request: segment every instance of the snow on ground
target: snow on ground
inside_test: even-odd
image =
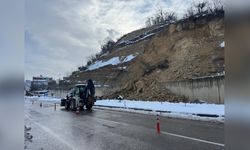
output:
[[[26,101],[27,100],[42,101],[47,102],[60,103],[61,99],[59,98],[53,97],[43,96],[37,97],[39,96],[25,96]]]
[[[135,56],[131,54],[132,55],[129,55],[126,57],[124,59],[121,63],[128,62],[135,58]]]
[[[123,57],[125,58],[121,60],[120,57],[114,57],[106,61],[97,61],[93,64],[88,67],[88,70],[93,70],[109,65],[118,65],[123,63],[128,62],[135,58],[136,56],[132,54],[130,55],[129,55],[125,57]]]
[[[149,33],[151,34],[145,33],[141,38],[140,36],[133,38],[135,39],[129,40],[121,41],[117,44],[125,44],[125,46],[128,45],[136,43],[145,39],[154,35],[156,34],[154,33]]]
[[[190,119],[194,120],[211,121],[215,121],[224,122],[224,109],[225,109],[223,104],[211,104],[205,103],[201,104],[193,103],[174,103],[168,102],[146,101],[142,101],[124,100],[118,101],[120,100],[98,100],[95,102],[95,106],[100,107],[109,107],[108,109],[120,110],[125,111],[141,113],[148,114],[155,114],[159,112],[160,112],[162,116],[165,116],[175,118]],[[27,96],[26,95],[25,100],[30,100],[46,102],[53,103],[60,103],[61,98],[49,97]],[[208,115],[214,115],[218,117],[211,117]],[[201,115],[207,115],[205,116],[199,116]]]
[[[225,41],[223,41],[220,45],[220,47],[224,48],[225,46]]]
[[[157,32],[161,31],[164,27],[170,25],[167,23],[165,24],[163,24],[153,29],[143,33],[143,34],[137,36],[131,39],[127,40],[122,40],[117,43],[117,45],[121,45],[125,46],[139,42],[145,39],[155,35]],[[173,21],[172,23],[174,23]]]
[[[205,103],[201,104],[191,103],[178,103],[162,102],[142,101],[122,100],[124,101],[119,102],[119,100],[98,100],[100,101],[96,101],[95,105],[110,106],[125,107],[138,108],[145,109],[149,109],[155,111],[159,110],[162,111],[167,111],[185,113],[205,114],[213,114],[221,116],[225,115],[224,114],[224,105],[214,104],[209,104]]]

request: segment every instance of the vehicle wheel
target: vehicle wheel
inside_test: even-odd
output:
[[[73,99],[69,102],[71,102],[70,105],[71,110],[75,111],[74,110],[76,109],[75,104],[75,100]]]
[[[69,102],[66,101],[65,104],[65,109],[68,110],[69,110],[70,107]]]
[[[66,99],[61,99],[60,107],[61,106],[65,106],[66,102]]]
[[[84,110],[84,107],[82,106],[80,106],[80,110]]]
[[[91,104],[87,104],[89,105],[86,105],[87,110],[91,110],[91,109],[93,105]]]

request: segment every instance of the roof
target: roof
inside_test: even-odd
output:
[[[86,84],[75,84],[74,87],[82,86],[86,86]]]

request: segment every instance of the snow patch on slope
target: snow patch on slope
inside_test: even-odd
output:
[[[225,41],[223,41],[220,45],[220,47],[224,48],[225,46]]]
[[[136,56],[132,54],[130,55],[129,55],[125,57],[122,59],[119,57],[114,57],[106,61],[97,61],[93,64],[88,67],[88,70],[93,70],[98,69],[105,66],[110,65],[118,65],[123,63],[128,62],[132,60],[136,57]]]

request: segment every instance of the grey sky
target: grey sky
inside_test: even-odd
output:
[[[176,11],[180,17],[191,4],[193,0],[26,0],[25,9],[25,78],[30,80],[32,76],[42,75],[51,76],[54,78],[61,78],[72,71],[77,69],[78,66],[86,64],[86,59],[87,57],[100,51],[100,44],[102,44],[105,39],[110,38],[116,39],[125,34],[139,28],[144,27],[146,18],[154,14],[157,8],[161,7],[165,10]]]

